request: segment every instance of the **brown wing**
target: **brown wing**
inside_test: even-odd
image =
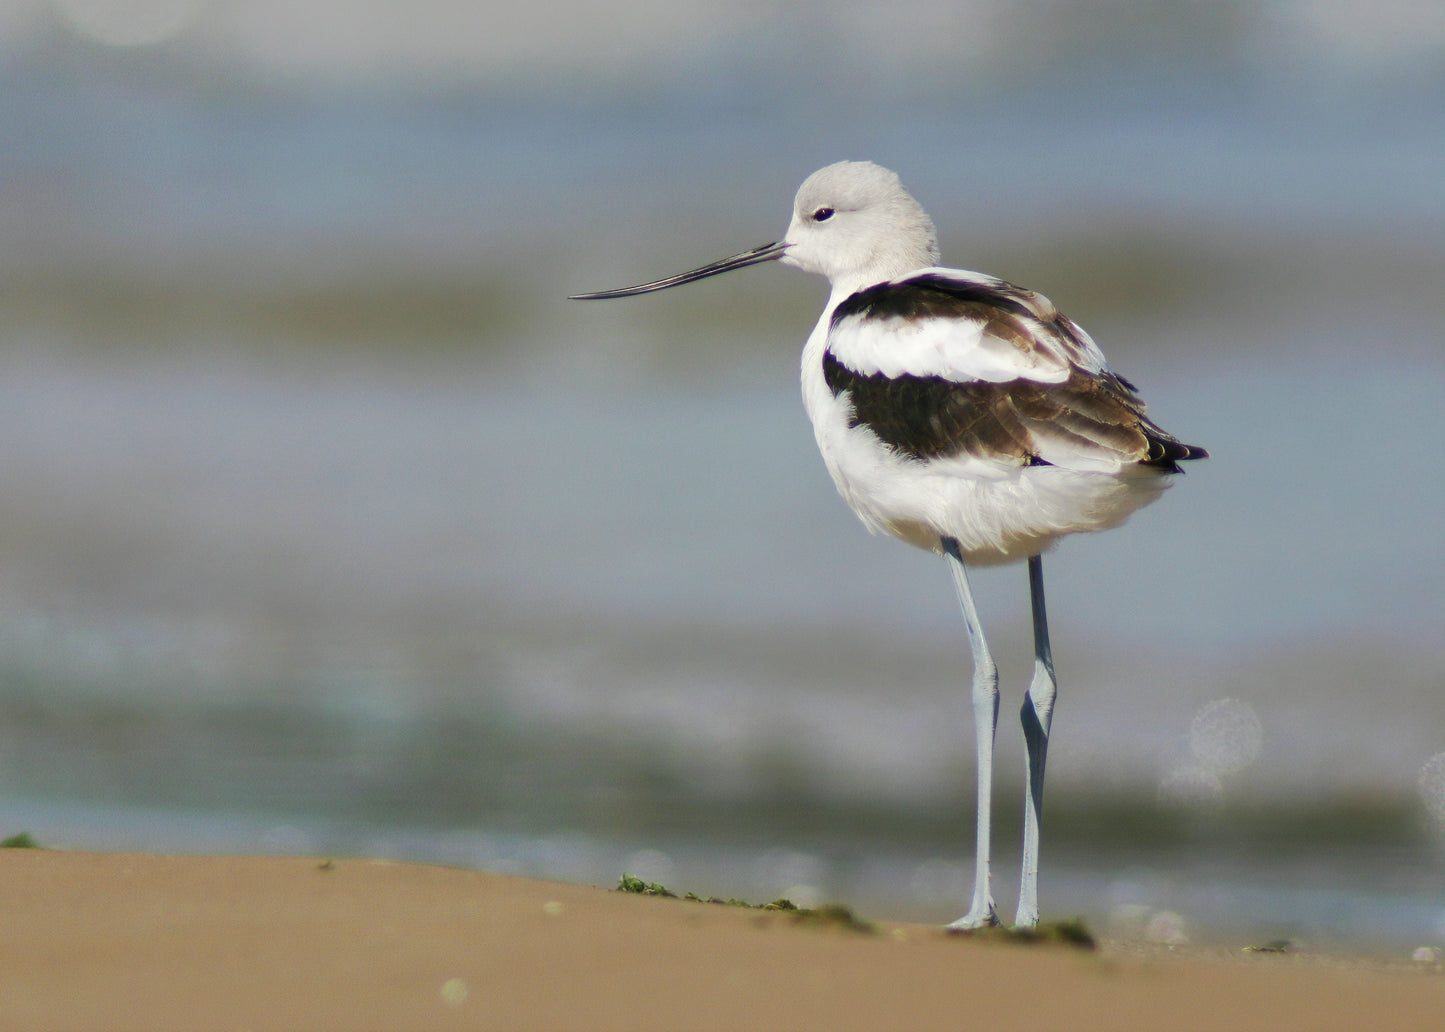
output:
[[[958,382],[938,377],[863,375],[849,369],[829,352],[824,352],[824,377],[835,396],[848,392],[852,407],[850,425],[867,427],[898,454],[921,460],[966,454],[1020,464],[1046,464],[1084,468],[1129,464],[1152,465],[1174,473],[1180,460],[1206,457],[1203,449],[1182,444],[1147,418],[1144,404],[1126,382],[1110,373],[1093,374],[1077,370],[1061,385],[1015,380],[999,383],[979,381]]]

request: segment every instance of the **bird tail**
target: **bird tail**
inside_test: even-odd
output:
[[[1144,464],[1157,467],[1169,473],[1184,473],[1178,462],[1209,458],[1208,453],[1203,447],[1185,444],[1167,433],[1154,426],[1146,426],[1145,431],[1148,448],[1147,457],[1143,460]]]

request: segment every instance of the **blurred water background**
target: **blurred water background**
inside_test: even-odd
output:
[[[940,226],[946,261],[1040,288],[1093,334],[1165,427],[1213,454],[1122,531],[1064,543],[1045,564],[1060,683],[1044,830],[1043,907],[1125,935],[1445,945],[1445,644],[1442,640],[1445,251],[1445,12],[1406,0],[1229,2],[582,3],[460,5],[439,0],[9,0],[0,19],[0,828],[66,847],[404,856],[611,885],[624,869],[704,894],[846,899],[870,916],[949,921],[966,907],[973,828],[967,648],[943,563],[863,532],[831,489],[798,401],[796,356],[826,294],[822,282],[776,266],[605,307],[564,302],[565,294],[650,279],[780,237],[798,181],[825,162],[866,157],[897,169]],[[1015,715],[1030,668],[1026,576],[1018,567],[977,575],[974,586],[1004,674],[994,878],[1002,910],[1012,914],[1023,769]]]

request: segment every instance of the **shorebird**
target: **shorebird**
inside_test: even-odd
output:
[[[1134,385],[1110,369],[1095,342],[1042,295],[981,273],[940,267],[936,227],[896,174],[871,162],[832,163],[805,179],[796,195],[789,229],[781,240],[673,276],[625,288],[574,295],[579,300],[629,297],[773,260],[827,277],[832,288],[825,309],[801,352],[802,398],[824,461],[839,492],[870,532],[887,534],[946,558],[961,606],[973,661],[972,693],[977,757],[977,826],[975,879],[971,908],[949,928],[966,929],[999,924],[989,871],[993,750],[999,706],[998,676],[969,585],[967,568],[1027,560],[1034,632],[1034,670],[1021,711],[1026,767],[1023,861],[1016,927],[1037,925],[1039,829],[1047,750],[1057,686],[1047,628],[1041,554],[1066,534],[1112,528],[1158,497],[1185,461],[1208,457],[1204,448],[1183,444],[1151,421]]]

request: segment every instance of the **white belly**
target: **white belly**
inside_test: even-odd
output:
[[[1056,465],[1029,466],[968,456],[922,460],[899,455],[863,426],[849,427],[850,406],[832,394],[823,379],[821,334],[816,330],[803,352],[803,397],[823,459],[840,494],[871,533],[887,533],[915,546],[939,552],[943,536],[957,539],[966,562],[975,565],[1007,563],[1041,553],[1066,534],[1112,528],[1160,496],[1171,477],[1152,467],[1133,465],[1114,472],[1072,470]]]

